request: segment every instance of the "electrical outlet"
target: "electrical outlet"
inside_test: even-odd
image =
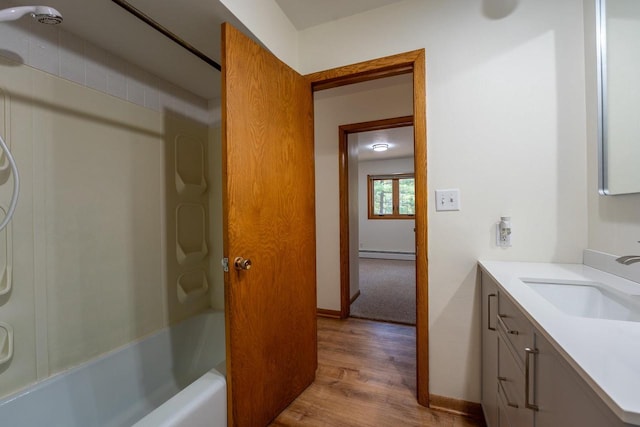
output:
[[[436,200],[436,211],[460,211],[460,189],[446,189],[444,190],[435,190]]]
[[[501,221],[496,224],[496,245],[500,247],[507,248],[512,246],[511,242],[512,232],[511,217],[501,217]]]

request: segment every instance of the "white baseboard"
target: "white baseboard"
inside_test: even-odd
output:
[[[596,269],[624,278],[636,282],[640,283],[640,263],[626,265],[616,262],[618,256],[606,253],[588,249],[583,250],[583,264]]]
[[[378,259],[405,260],[411,260],[415,261],[415,253],[405,252],[383,251],[362,250],[358,252],[360,258]]]

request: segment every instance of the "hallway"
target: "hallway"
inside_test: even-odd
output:
[[[420,426],[441,427],[469,427],[484,426],[481,422],[457,415],[427,409],[417,404],[415,385],[415,327],[356,319],[343,320],[318,318],[318,354],[319,364],[315,382],[274,421],[270,426],[313,426],[370,427]]]

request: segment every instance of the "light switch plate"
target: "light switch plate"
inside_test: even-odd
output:
[[[446,189],[444,190],[435,190],[436,198],[436,211],[460,211],[460,189]]]

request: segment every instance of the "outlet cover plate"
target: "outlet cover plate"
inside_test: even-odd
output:
[[[435,190],[436,200],[436,211],[460,211],[460,189],[445,189],[443,190]]]

